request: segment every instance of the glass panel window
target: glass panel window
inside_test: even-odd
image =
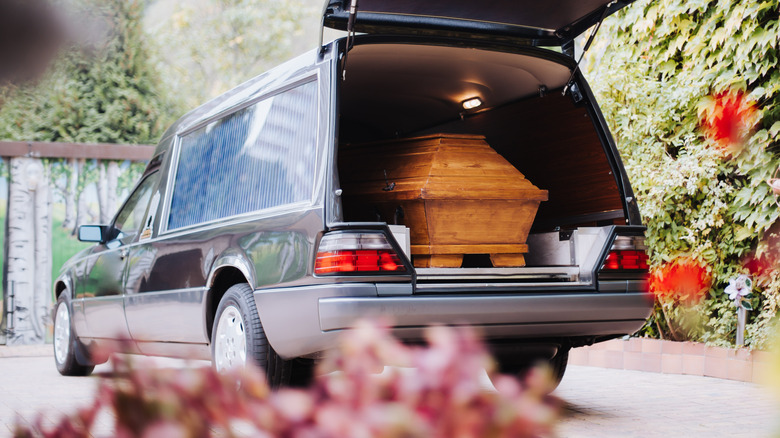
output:
[[[151,198],[153,190],[159,178],[159,173],[154,173],[144,179],[130,196],[117,215],[113,225],[114,229],[119,233],[116,238],[124,242],[128,242],[138,234],[142,226],[145,219],[145,214]]]
[[[312,196],[316,155],[317,105],[317,82],[310,82],[268,98],[213,122],[182,137],[168,221],[168,230],[175,229],[250,212],[310,200]]]

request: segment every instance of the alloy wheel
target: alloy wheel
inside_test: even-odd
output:
[[[220,317],[217,326],[215,341],[215,352],[214,357],[216,370],[221,371],[236,366],[245,367],[247,359],[246,338],[244,323],[241,313],[237,307],[230,305],[225,308]]]
[[[56,359],[58,363],[64,363],[67,359],[70,346],[70,321],[68,308],[66,302],[60,302],[58,306],[55,318],[54,335],[54,350]]]

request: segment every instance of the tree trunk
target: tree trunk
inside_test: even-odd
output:
[[[62,226],[67,229],[73,229],[76,225],[76,201],[78,186],[78,164],[75,158],[71,158],[67,162],[63,162],[63,165],[67,165],[70,169],[68,176],[68,181],[66,182],[65,197],[65,217]]]
[[[3,290],[3,301],[0,307],[2,311],[0,315],[0,344],[6,344],[6,338],[5,331],[7,327],[6,312],[9,303],[9,299],[8,295],[10,291],[8,279],[9,234],[8,219],[11,204],[10,189],[10,160],[2,158],[5,168],[8,169],[8,176],[6,190],[6,215],[3,232],[4,234],[4,244],[2,250],[2,262],[3,284],[0,286]]]
[[[88,208],[86,196],[85,197],[83,193],[79,195],[77,203],[77,215],[76,224],[74,228],[74,234],[78,234],[78,227],[85,224],[89,223],[90,221]]]
[[[52,275],[52,201],[50,172],[43,166],[44,171],[43,177],[39,182],[35,191],[34,198],[35,230],[35,274],[33,312],[33,317],[36,339],[42,339],[46,341],[52,325],[50,311],[53,296],[51,291]]]
[[[117,192],[118,180],[120,171],[118,161],[109,161],[106,174],[107,180],[107,195],[105,208],[107,213],[107,220],[101,223],[107,224],[111,221],[117,209]]]
[[[106,163],[99,160],[97,164],[99,171],[99,177],[97,182],[98,192],[99,222],[102,224],[107,224],[110,220],[108,211],[107,210],[108,184],[106,170]]]
[[[13,282],[13,315],[7,323],[8,334],[7,345],[42,343],[45,341],[46,325],[48,321],[47,310],[50,304],[51,247],[50,198],[46,172],[41,159],[21,158],[11,158],[9,187],[8,236],[8,266],[7,281],[9,285]],[[36,236],[36,230],[42,234]]]
[[[88,220],[87,215],[88,217],[86,198],[84,194],[86,184],[77,183],[76,198],[76,215],[73,232],[74,235],[78,233],[78,227],[81,225],[86,224]],[[77,180],[84,178],[86,178],[86,159],[78,159],[76,168],[77,174]]]

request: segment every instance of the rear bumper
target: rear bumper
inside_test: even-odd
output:
[[[327,350],[336,346],[338,332],[350,327],[360,318],[385,318],[392,323],[394,333],[404,339],[420,338],[422,328],[430,324],[472,325],[487,339],[523,339],[611,335],[631,333],[643,325],[652,308],[652,300],[648,293],[550,292],[531,294],[497,294],[475,295],[377,296],[376,286],[372,284],[333,284],[325,285],[255,291],[255,297],[259,315],[270,343],[279,355],[287,359]]]

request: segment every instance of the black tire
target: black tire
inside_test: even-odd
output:
[[[83,353],[85,350],[78,340],[74,332],[71,315],[70,297],[67,290],[62,292],[57,301],[54,312],[54,340],[53,344],[55,364],[60,374],[64,376],[87,376],[91,374],[94,369],[94,365],[84,365],[79,360],[80,357],[86,357]]]
[[[570,348],[561,348],[557,353],[550,361],[550,365],[553,379],[555,384],[555,389],[560,384],[564,376],[567,366]]]
[[[522,379],[527,375],[530,370],[536,366],[547,364],[550,370],[553,384],[550,390],[554,390],[561,382],[566,371],[570,349],[566,347],[560,347],[552,358],[548,359],[532,355],[524,356],[506,356],[497,358],[500,370],[503,373],[515,375]]]
[[[269,385],[273,388],[284,386],[306,384],[310,380],[311,372],[307,362],[301,359],[283,360],[273,349],[267,339],[257,311],[252,289],[248,284],[242,283],[230,287],[220,301],[216,313],[212,330],[211,351],[214,365],[218,370],[225,365],[231,366],[236,352],[231,352],[227,341],[217,339],[220,328],[220,320],[225,324],[243,324],[243,332],[246,351],[246,361],[252,360],[265,371]],[[241,318],[240,322],[235,317],[236,311]],[[227,311],[226,318],[221,317]],[[219,342],[223,347],[218,347]]]

